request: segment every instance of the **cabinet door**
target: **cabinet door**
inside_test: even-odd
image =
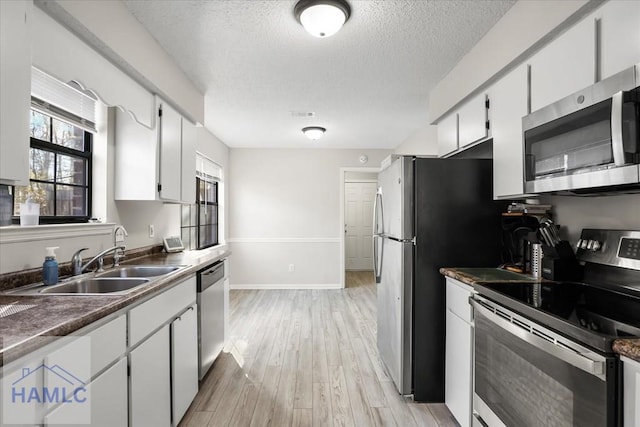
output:
[[[623,409],[623,427],[637,427],[640,423],[640,363],[627,358],[623,356]]]
[[[596,19],[600,19],[600,56],[601,78],[606,78],[640,62],[640,2],[633,0],[628,1],[613,1],[607,2],[594,14]]]
[[[198,392],[198,338],[197,311],[195,305],[190,307],[171,324],[171,339],[172,389],[172,400],[173,416],[172,425],[177,426],[189,407]]]
[[[531,71],[531,111],[535,111],[588,86],[595,82],[595,23],[593,19],[585,19],[568,30],[532,57],[530,61]]]
[[[181,201],[185,203],[191,204],[195,203],[196,195],[196,149],[198,133],[195,125],[183,118],[182,121],[182,158],[181,181]]]
[[[159,143],[160,147],[159,176],[159,181],[161,188],[159,195],[161,199],[175,201],[179,201],[181,196],[181,151],[182,129],[182,119],[179,113],[164,102],[162,105],[162,116],[160,120],[160,124]]]
[[[493,147],[493,174],[494,198],[522,195],[524,191],[523,153],[522,117],[527,114],[527,65],[521,65],[499,80],[491,89],[491,107]]]
[[[0,183],[8,185],[29,185],[29,148],[30,144],[29,131],[31,75],[31,13],[32,1],[0,1],[0,124]]]
[[[123,358],[117,363],[91,382],[86,388],[86,401],[80,404],[76,402],[66,403],[60,406],[45,417],[45,426],[54,426],[77,424],[89,424],[93,427],[104,427],[121,426],[126,427],[128,423],[127,363],[127,359]],[[88,422],[82,423],[85,418]]]
[[[170,346],[169,325],[166,325],[130,353],[130,364],[131,368],[130,379],[131,425],[137,427],[169,427],[171,423],[170,374]]]
[[[446,316],[446,322],[445,397],[445,403],[461,427],[470,427],[472,412],[472,334],[472,326],[447,309]]]
[[[438,154],[440,158],[458,149],[458,116],[456,113],[452,113],[440,120],[437,125],[438,143]]]
[[[487,118],[486,95],[483,93],[466,102],[460,109],[458,113],[458,130],[459,148],[465,147],[476,141],[486,138],[488,130],[486,126]]]

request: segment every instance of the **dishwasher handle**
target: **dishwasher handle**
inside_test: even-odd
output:
[[[224,267],[224,261],[220,261],[202,270],[198,274],[198,282],[197,291],[201,292],[205,290],[209,287],[224,279],[225,272]]]

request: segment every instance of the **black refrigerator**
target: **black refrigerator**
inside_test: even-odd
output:
[[[501,214],[506,208],[506,203],[493,201],[492,159],[443,159],[394,156],[386,160],[378,177],[378,189],[375,202],[374,235],[374,250],[378,308],[377,338],[379,353],[399,393],[405,395],[412,394],[417,402],[444,402],[445,342],[445,279],[439,272],[440,267],[496,267],[500,264]]]

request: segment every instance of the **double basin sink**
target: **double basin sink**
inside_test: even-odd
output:
[[[47,286],[41,284],[24,287],[7,293],[26,295],[82,295],[105,294],[124,294],[138,287],[159,279],[182,268],[182,266],[164,265],[160,266],[152,265],[133,265],[116,267],[110,270],[85,277],[72,278],[59,284]]]

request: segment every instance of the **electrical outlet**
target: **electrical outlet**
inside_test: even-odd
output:
[[[148,228],[148,232],[149,238],[154,238],[155,236],[155,229],[153,224],[149,224]]]
[[[289,264],[288,271],[290,272],[294,272],[295,270],[295,265],[293,264]]]

